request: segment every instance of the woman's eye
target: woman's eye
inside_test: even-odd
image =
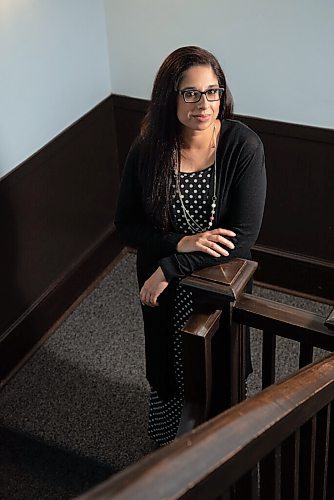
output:
[[[187,91],[184,93],[186,97],[193,97],[197,94],[196,93],[195,91],[188,90],[190,91]]]
[[[216,95],[218,93],[218,89],[210,89],[207,91],[209,95]]]

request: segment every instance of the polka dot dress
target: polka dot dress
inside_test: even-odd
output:
[[[187,291],[178,284],[175,296],[173,310],[173,333],[174,371],[176,379],[176,394],[169,400],[162,401],[155,390],[151,390],[148,433],[150,437],[160,445],[167,444],[175,438],[180,421],[184,398],[184,393],[182,345],[182,336],[180,331],[185,324],[193,309],[191,292]],[[203,229],[207,227],[211,212],[213,165],[201,171],[192,173],[180,173],[180,190],[183,204],[190,215]],[[192,234],[196,231],[190,230],[177,192],[172,199],[171,208],[174,230],[186,234]],[[175,184],[172,189],[175,191]]]

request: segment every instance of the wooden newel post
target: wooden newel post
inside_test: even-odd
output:
[[[241,259],[236,259],[225,264],[203,269],[182,280],[182,285],[192,291],[195,305],[194,312],[182,330],[184,350],[185,403],[179,430],[179,435],[190,430],[206,420],[244,399],[245,393],[245,382],[247,333],[246,328],[233,322],[232,312],[234,303],[242,293],[257,268],[257,262]]]

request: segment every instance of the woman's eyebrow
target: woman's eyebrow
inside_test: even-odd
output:
[[[197,87],[193,86],[186,86],[185,85],[184,90],[198,90]],[[220,85],[217,83],[215,84],[209,85],[207,88],[207,89],[214,88],[218,87]]]

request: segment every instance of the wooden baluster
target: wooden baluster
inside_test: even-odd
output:
[[[329,441],[328,456],[327,477],[326,496],[326,500],[330,500],[334,498],[334,401],[330,405],[330,418]]]
[[[316,415],[301,427],[300,436],[300,449],[299,490],[300,498],[304,500],[308,499],[313,500],[314,498],[314,484],[315,462],[315,450],[316,436],[317,422]]]
[[[299,429],[283,442],[281,446],[281,474],[282,478],[281,487],[281,495],[283,500],[298,500],[299,496],[299,463],[300,441],[300,432]]]
[[[331,409],[332,406],[328,405],[317,414],[316,442],[315,471],[315,485],[314,487],[316,499],[326,499],[326,490],[328,467],[328,454],[329,448]]]
[[[215,499],[216,500],[233,500],[233,494],[231,492],[231,488],[229,488],[228,491],[226,491],[220,496]]]
[[[257,466],[247,473],[236,483],[235,490],[235,500],[259,500],[259,486],[258,481],[259,479],[258,466]]]
[[[226,302],[222,308],[219,330],[213,339],[213,372],[212,395],[212,405],[210,417],[213,417],[230,407],[245,399],[246,395],[245,370],[246,366],[246,341],[247,327],[241,324],[236,323],[232,321],[233,311],[233,304]]]
[[[312,363],[313,361],[313,347],[311,344],[307,344],[301,341],[300,345],[299,364],[299,368],[302,368],[307,365]]]
[[[271,332],[265,330],[263,333],[262,359],[262,389],[263,389],[275,382],[275,361],[276,339],[276,335]]]
[[[210,418],[214,417],[231,406],[233,401],[234,385],[231,374],[236,368],[231,356],[232,346],[232,338],[230,334],[231,316],[231,310],[230,303],[225,303],[221,313],[219,329],[212,340],[212,350],[213,354],[212,361],[212,393],[210,414]]]
[[[281,498],[280,494],[281,474],[281,446],[277,446],[271,453],[269,453],[266,457],[260,461],[260,496],[261,500],[280,500]]]
[[[230,376],[231,380],[231,394],[230,407],[246,398],[246,344],[247,326],[240,324],[232,323],[231,334],[231,372]]]

